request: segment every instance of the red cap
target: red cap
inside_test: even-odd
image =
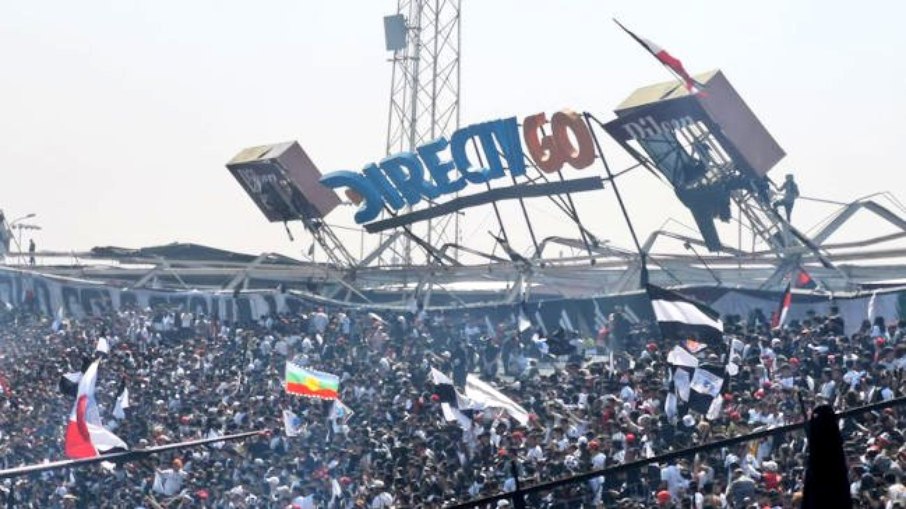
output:
[[[635,436],[633,433],[627,433],[625,436],[625,438],[628,443],[632,443],[634,442],[636,437]]]
[[[654,343],[648,343],[646,347],[649,352],[653,352],[657,350],[657,345]]]
[[[436,402],[440,401],[440,396],[437,394],[432,394],[431,396],[431,400],[432,402]]]
[[[196,491],[196,496],[201,499],[205,499],[205,500],[209,498],[209,492],[205,489],[198,489],[200,490]]]
[[[800,360],[798,358],[794,357],[793,357],[789,359],[789,363],[791,364],[798,365],[800,364]]]
[[[875,340],[877,346],[883,346],[885,343],[886,342],[884,337],[877,337]]]
[[[669,492],[665,490],[660,490],[656,495],[656,499],[660,504],[664,504],[668,503],[671,499],[671,496]]]

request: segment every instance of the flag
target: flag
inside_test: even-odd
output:
[[[614,22],[663,64],[674,72],[683,82],[687,90],[691,93],[695,94],[700,93],[703,86],[692,78],[685,69],[681,61],[653,42],[637,35],[629,30],[615,19]]]
[[[103,354],[109,354],[109,348],[110,350],[108,339],[104,336],[100,336],[97,341],[96,352],[99,352]]]
[[[876,316],[877,310],[877,299],[878,291],[876,290],[872,292],[872,293],[868,303],[867,312],[867,319],[872,322]]]
[[[707,344],[721,343],[723,336],[723,324],[717,312],[704,304],[688,299],[675,292],[652,285],[647,285],[647,291],[662,335],[666,340],[681,341],[692,338]]]
[[[325,399],[338,399],[339,379],[336,375],[321,372],[304,368],[291,362],[286,362],[285,383],[286,392],[303,396],[320,398]]]
[[[61,375],[58,385],[60,392],[64,395],[75,397],[78,392],[78,384],[83,375],[79,370],[75,372],[72,372]]]
[[[65,435],[65,453],[68,458],[74,459],[95,457],[115,449],[128,449],[127,445],[118,437],[103,427],[95,398],[95,389],[98,366],[101,360],[95,360],[88,368],[79,381],[77,396],[70,415]]]
[[[788,284],[780,302],[778,309],[772,318],[772,328],[776,328],[781,327],[785,324],[791,304],[792,298],[791,285]]]
[[[795,288],[804,289],[817,289],[818,285],[816,282],[805,269],[800,268],[796,276],[795,281]]]
[[[217,430],[212,427],[207,434],[205,438],[211,439],[218,438],[224,435]],[[224,442],[215,442],[208,445],[217,449],[222,449],[224,446]]]
[[[286,437],[295,437],[301,435],[302,425],[302,421],[295,413],[290,410],[284,409],[283,412],[283,418]]]
[[[698,358],[697,358],[685,349],[679,346],[675,346],[668,354],[667,359],[667,363],[674,366],[682,366],[686,367],[697,368],[699,364]]]
[[[125,418],[125,414],[124,410],[130,407],[129,396],[128,388],[123,384],[122,388],[119,394],[116,399],[113,414],[114,417],[121,420]]]
[[[55,316],[55,318],[52,324],[52,330],[57,333],[61,328],[63,323],[64,317],[64,307],[60,306]]]
[[[520,333],[525,331],[531,329],[532,325],[531,321],[528,317],[526,306],[526,301],[522,300],[519,305],[517,321],[517,328]]]
[[[446,421],[451,422],[456,421],[464,429],[469,429],[471,426],[471,420],[464,412],[464,410],[473,410],[474,408],[471,402],[457,391],[452,380],[446,375],[432,366],[430,374],[435,393],[438,397],[441,404],[441,409]]]
[[[338,399],[337,399],[333,401],[329,415],[329,419],[332,421],[340,420],[344,425],[349,420],[354,413],[355,412]]]
[[[94,359],[85,356],[82,361],[82,365],[80,370],[62,374],[61,376],[58,385],[61,394],[75,398],[78,392],[78,384],[83,374],[90,366]]]
[[[465,390],[465,397],[474,402],[489,408],[497,408],[503,410],[521,424],[525,426],[528,422],[528,412],[522,407],[489,384],[481,380],[473,374],[467,375]]]
[[[724,370],[709,366],[699,366],[693,373],[689,386],[690,390],[689,395],[689,409],[700,413],[707,416],[713,414],[712,406],[715,399],[720,399],[720,392],[724,382],[724,378],[718,375]]]

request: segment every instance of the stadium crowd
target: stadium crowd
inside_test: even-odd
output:
[[[738,366],[738,374],[726,377],[719,414],[714,420],[680,408],[664,409],[671,382],[665,356],[674,345],[660,340],[649,323],[630,323],[617,311],[593,339],[571,341],[551,335],[547,342],[516,332],[516,320],[487,327],[483,317],[460,314],[379,315],[313,306],[304,314],[262,317],[258,323],[228,324],[175,309],[124,310],[52,325],[52,319],[14,310],[0,311],[0,466],[6,468],[63,459],[63,433],[74,399],[59,392],[60,375],[80,369],[104,336],[111,348],[101,363],[97,394],[104,422],[133,449],[249,430],[269,430],[251,440],[172,452],[121,465],[47,472],[0,482],[0,499],[15,507],[374,508],[435,507],[514,489],[513,463],[522,484],[530,484],[618,464],[802,419],[800,396],[807,407],[825,401],[839,410],[902,395],[906,360],[906,324],[864,323],[857,333],[846,335],[839,316],[813,316],[772,331],[761,315],[725,319],[729,346],[713,346],[698,353],[703,361]],[[528,497],[528,507],[798,508],[807,453],[803,433],[791,433],[621,474],[597,478]],[[842,425],[853,493],[859,507],[906,508],[904,410],[890,409],[845,420]],[[445,420],[430,373],[433,366],[460,383],[469,371],[492,383],[530,413],[526,425],[491,409],[472,414],[470,426]],[[340,398],[355,414],[331,421],[331,402],[285,394],[283,369],[287,360],[340,376]],[[129,388],[131,404],[121,420],[111,415],[120,384]],[[302,418],[299,436],[286,436],[283,414],[286,408]],[[614,343],[624,349],[610,356]]]

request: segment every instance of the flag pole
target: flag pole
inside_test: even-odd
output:
[[[17,477],[52,470],[81,467],[101,462],[122,463],[138,460],[167,451],[196,447],[218,442],[235,441],[265,434],[269,430],[257,430],[211,438],[199,439],[147,448],[111,453],[87,458],[62,460],[0,470],[0,479]]]
[[[647,42],[628,29],[615,18],[611,19],[625,32],[643,47],[646,51],[657,59],[662,66],[668,70],[684,88],[694,95],[698,93],[704,94],[701,89],[705,87],[687,73],[688,78],[694,86],[699,89],[698,91],[689,90],[689,84],[683,76],[673,68],[662,61],[658,54],[653,51]],[[682,70],[686,73],[685,69]]]
[[[591,134],[596,150],[602,162],[610,182],[638,253],[641,265],[640,284],[642,288],[647,288],[649,278],[647,266],[646,255],[640,243],[634,227],[628,213],[624,202],[616,181],[607,162],[594,128],[591,123],[591,119],[600,125],[602,124],[590,113],[584,111],[583,116]]]

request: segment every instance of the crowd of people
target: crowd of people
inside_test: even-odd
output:
[[[0,312],[0,466],[7,468],[63,459],[64,431],[74,400],[60,391],[60,376],[84,367],[86,360],[102,354],[96,393],[106,427],[135,449],[251,430],[263,431],[252,439],[170,452],[123,464],[50,471],[0,482],[0,499],[10,507],[223,508],[368,508],[437,507],[513,490],[517,480],[527,485],[655,456],[666,452],[803,419],[802,407],[825,403],[842,410],[903,395],[906,360],[906,323],[865,322],[857,333],[846,335],[840,316],[814,316],[774,330],[756,317],[726,317],[726,345],[713,345],[696,354],[704,362],[738,367],[721,388],[722,407],[713,418],[664,404],[674,387],[666,355],[677,343],[660,339],[654,323],[629,323],[617,310],[594,338],[569,342],[552,333],[548,342],[561,341],[555,352],[532,330],[518,332],[518,321],[487,325],[483,317],[429,312],[402,316],[313,306],[302,314],[265,316],[255,323],[226,323],[178,309],[130,309],[62,322],[13,309]],[[527,497],[528,507],[717,508],[793,508],[801,498],[808,448],[803,433],[788,433],[614,475],[600,476]],[[904,425],[906,411],[891,408],[842,421],[853,498],[864,508],[906,508]],[[446,421],[430,372],[434,367],[461,384],[466,373],[474,373],[522,406],[530,415],[525,424],[494,408],[468,413],[469,423]],[[339,419],[332,411],[332,402],[286,394],[283,384],[286,361],[340,376],[339,398],[354,414]],[[130,405],[121,419],[113,416],[114,399],[123,385],[129,389]],[[289,437],[284,426],[284,409],[298,415],[302,427]],[[110,347],[107,355],[95,351],[102,336]]]

